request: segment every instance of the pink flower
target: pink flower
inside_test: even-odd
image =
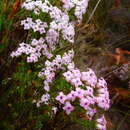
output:
[[[48,82],[52,82],[53,81],[55,77],[55,73],[51,72],[53,73],[50,73],[46,78],[46,79]]]
[[[75,77],[76,78],[80,78],[81,77],[81,73],[80,70],[76,69],[73,69],[72,72]]]
[[[83,98],[84,96],[84,90],[80,88],[76,88],[76,96],[79,98]]]
[[[58,96],[57,95],[56,100],[63,104],[64,104],[65,100],[67,99],[66,94],[65,96],[63,92],[60,92]]]
[[[86,98],[89,100],[90,104],[94,105],[96,102],[96,100],[94,96],[87,96]]]
[[[67,96],[67,100],[69,100],[74,101],[76,97],[76,92],[75,91],[71,91]]]
[[[71,84],[75,86],[76,87],[83,85],[82,84],[82,83],[80,79],[81,78],[75,78],[71,80]]]
[[[95,108],[88,107],[86,114],[88,115],[90,120],[91,120],[94,115],[97,111]]]
[[[62,2],[66,4],[69,3],[69,0],[62,0]]]
[[[68,70],[74,70],[75,66],[74,62],[70,63],[67,65]]]
[[[70,82],[72,80],[73,76],[73,75],[71,71],[66,71],[68,72],[63,73],[63,75],[68,82]]]
[[[107,123],[105,118],[103,114],[101,117],[96,120],[97,124],[96,125],[99,130],[106,130],[106,125]]]
[[[110,102],[109,99],[106,99],[101,97],[97,97],[96,100],[96,102],[98,106],[99,107],[105,110],[109,109],[110,106],[109,105]]]
[[[44,88],[44,90],[48,92],[50,89],[49,85],[45,85]]]
[[[88,108],[90,103],[88,99],[86,98],[82,98],[80,101],[80,106],[84,108],[86,111]]]
[[[97,87],[98,88],[103,88],[107,87],[107,84],[105,80],[103,79],[105,78],[101,78],[98,80]]]
[[[84,94],[86,94],[84,96],[88,95],[93,96],[93,92],[94,92],[93,88],[89,86],[86,86],[87,89]]]
[[[81,80],[85,82],[87,86],[88,85],[95,87],[95,86],[97,83],[97,78],[94,72],[90,69],[89,68],[87,72],[82,72],[81,75],[82,73],[81,78]]]
[[[102,124],[106,124],[107,123],[105,118],[103,114],[101,117],[96,120],[98,123]]]
[[[71,102],[66,102],[64,107],[63,108],[66,112],[67,116],[68,115],[74,110],[74,107],[69,103]]]
[[[40,107],[41,103],[48,104],[49,98],[50,100],[50,96],[47,92],[46,94],[43,94],[40,101],[37,102],[37,107]]]

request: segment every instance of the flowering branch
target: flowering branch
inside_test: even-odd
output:
[[[54,54],[55,50],[59,47],[59,44],[63,44],[65,42],[73,44],[74,43],[75,29],[76,24],[81,22],[84,14],[85,14],[88,3],[89,0],[61,0],[63,7],[59,8],[51,4],[48,0],[44,0],[44,2],[41,0],[34,1],[30,0],[26,0],[22,5],[22,7],[29,11],[32,11],[35,15],[39,16],[41,12],[49,15],[50,20],[45,22],[40,19],[33,20],[31,17],[21,21],[21,25],[23,26],[25,30],[31,30],[35,33],[36,32],[43,36],[38,39],[34,39],[36,38],[31,39],[31,43],[20,43],[18,49],[10,54],[13,57],[17,57],[23,54],[27,54],[27,62],[31,63],[32,62],[38,62],[41,57],[45,56],[47,59],[45,62],[45,67],[40,71],[38,76],[44,79],[44,89],[46,93],[42,95],[41,99],[37,103],[37,107],[40,107],[42,103],[49,105],[53,105],[56,101],[66,113],[69,116],[76,108],[75,103],[73,103],[78,101],[80,107],[84,109],[89,120],[92,120],[94,116],[100,109],[104,110],[108,110],[110,101],[109,98],[109,94],[107,89],[107,85],[106,81],[102,78],[98,79],[96,75],[90,67],[86,72],[81,72],[75,65],[73,60],[74,56],[74,51],[72,49],[62,55]],[[56,74],[60,71],[61,75],[66,82],[70,85],[69,91],[66,92],[64,89],[56,91],[56,95],[52,94],[51,89],[56,86],[52,85],[56,78]],[[103,114],[99,119],[96,120],[97,128],[101,130],[106,130],[106,122]],[[75,9],[73,15],[77,18],[74,20],[70,20],[69,13],[70,9]],[[56,114],[58,110],[57,106],[52,106],[52,111]]]

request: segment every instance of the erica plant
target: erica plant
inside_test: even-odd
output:
[[[37,107],[51,106],[51,110],[53,115],[60,111],[59,108],[62,108],[62,112],[64,112],[69,116],[71,116],[71,113],[78,112],[76,111],[77,107],[82,109],[88,120],[95,120],[96,127],[100,130],[106,130],[106,121],[103,112],[109,109],[110,103],[108,90],[106,81],[102,78],[98,78],[92,69],[88,68],[86,72],[81,72],[75,65],[73,60],[74,56],[74,52],[73,47],[71,50],[67,50],[67,53],[63,48],[63,52],[56,51],[68,44],[73,44],[74,47],[75,28],[76,24],[81,22],[86,11],[88,4],[89,0],[60,0],[57,2],[49,0],[38,0],[34,1],[30,0],[26,0],[22,5],[22,8],[26,9],[31,15],[24,20],[21,21],[21,25],[25,28],[23,29],[30,31],[30,34],[33,34],[31,39],[28,39],[27,43],[20,43],[16,51],[12,52],[11,55],[13,57],[17,57],[25,53],[28,63],[40,63],[42,58],[46,59],[43,65],[43,69],[40,71],[38,76],[43,79],[43,85],[44,93],[40,99],[36,103]]]

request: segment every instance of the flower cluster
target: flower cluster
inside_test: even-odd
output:
[[[51,52],[50,51],[50,50],[44,42],[46,41],[41,37],[39,40],[33,39],[31,42],[31,44],[21,43],[19,44],[20,46],[17,50],[12,52],[11,55],[13,57],[17,57],[21,55],[21,54],[25,54],[28,55],[27,58],[27,62],[37,62],[41,55],[43,55],[47,57],[49,59],[53,56]]]
[[[74,52],[75,51],[71,50],[69,51],[67,52],[69,53],[64,53],[64,54],[61,58],[61,55],[57,55],[53,60],[51,63],[48,59],[45,63],[45,69],[44,67],[40,73],[39,72],[39,77],[43,77],[44,79],[44,89],[46,92],[46,94],[43,94],[43,96],[42,96],[40,101],[38,101],[37,106],[38,106],[42,103],[47,103],[45,104],[49,103],[47,101],[49,100],[44,101],[46,100],[43,100],[43,99],[44,95],[49,95],[48,93],[50,90],[50,83],[52,83],[55,78],[55,75],[57,74],[55,74],[57,70],[61,69],[65,69],[64,65],[67,65],[72,62],[72,60],[74,56]]]
[[[21,25],[25,26],[24,27],[24,31],[25,30],[33,29],[34,32],[40,32],[40,34],[46,33],[45,27],[46,29],[48,26],[46,22],[43,22],[39,19],[35,20],[35,22],[33,22],[32,18],[27,17],[29,18],[26,19],[21,21]]]
[[[64,66],[65,65],[67,65],[72,62],[72,60],[74,56],[74,52],[75,51],[71,50],[69,51],[67,52],[69,53],[64,53],[64,54],[63,56],[59,55],[56,56],[54,60],[53,58],[53,60],[51,63],[48,59],[45,63],[45,68],[43,68],[43,70],[39,73],[39,77],[43,77],[44,79],[44,89],[48,92],[50,90],[49,83],[52,83],[55,78],[55,74],[57,70],[61,69],[65,69]]]
[[[63,56],[57,55],[55,59],[51,62],[47,60],[45,63],[45,67],[42,72],[38,73],[40,77],[44,77],[44,88],[47,93],[50,91],[50,85],[48,84],[52,83],[55,78],[56,73],[58,69],[66,70],[67,68],[67,71],[63,73],[63,75],[66,81],[68,82],[73,86],[71,91],[67,94],[65,94],[61,91],[55,98],[57,101],[63,105],[63,110],[65,110],[67,114],[70,114],[74,109],[76,107],[71,104],[77,99],[79,100],[79,105],[86,110],[86,115],[90,118],[88,119],[92,119],[92,118],[98,110],[95,106],[97,106],[102,109],[107,110],[109,109],[110,102],[109,99],[109,94],[107,89],[107,85],[106,81],[102,78],[98,79],[96,75],[92,69],[88,68],[89,69],[85,72],[82,72],[78,69],[75,66],[73,60],[74,54],[73,50],[68,51],[70,52],[64,54]],[[84,87],[84,88],[81,87],[85,86]]]
[[[89,67],[87,72],[80,72],[80,70],[79,69],[75,69],[71,67],[71,70],[68,71],[63,74],[66,80],[69,81],[70,81],[71,84],[77,87],[83,84],[82,82],[85,82],[83,83],[88,84],[93,87],[95,86],[97,82],[97,78],[94,72],[93,72]]]
[[[74,102],[77,99],[79,99],[79,103],[81,107],[83,107],[86,111],[86,113],[91,120],[93,116],[98,110],[94,106],[98,105],[97,106],[102,109],[107,110],[109,109],[110,102],[109,98],[109,94],[107,89],[107,85],[106,81],[102,78],[101,78],[97,80],[97,78],[94,72],[89,68],[87,72],[80,72],[80,70],[76,68],[71,69],[71,70],[66,71],[68,72],[63,73],[64,78],[65,76],[66,81],[70,83],[73,87],[73,90],[69,93],[66,95],[62,92],[60,92],[56,99],[58,101],[62,104],[66,106],[66,101],[68,105],[68,101],[69,102],[69,110],[67,107],[63,107],[67,114],[71,114],[69,113],[74,110],[74,106],[72,106],[70,102]],[[84,88],[81,87],[85,86],[84,87]],[[70,107],[71,106],[71,109]]]
[[[109,95],[107,87],[107,85],[106,81],[102,78],[100,78],[97,83],[97,88],[98,88],[97,92],[97,96],[96,101],[97,99],[97,105],[101,108],[105,110],[108,110],[110,106],[108,105],[110,104]]]
[[[56,32],[58,34],[61,32],[63,36],[64,39],[69,41],[70,42],[74,42],[74,34],[75,36],[74,26],[73,22],[71,22],[69,21],[69,17],[67,11],[63,11],[58,8],[59,7],[53,6],[51,5],[48,0],[45,0],[45,2],[40,1],[42,0],[34,1],[29,0],[25,2],[24,3],[22,7],[28,10],[33,11],[34,11],[34,13],[37,11],[34,10],[40,10],[36,12],[42,11],[44,13],[50,14],[49,15],[52,20],[52,22],[50,24],[50,28],[51,30]]]
[[[73,8],[75,8],[75,10],[74,14],[77,18],[79,22],[81,22],[83,17],[83,13],[84,15],[86,11],[86,9],[88,6],[88,4],[89,0],[61,0],[63,3],[63,7],[68,11]]]
[[[40,1],[42,0],[35,1],[27,0],[27,1],[23,3],[22,7],[27,9],[28,10],[33,10],[37,9],[37,8],[41,10],[45,13],[47,13],[51,16],[49,17],[53,20],[49,23],[45,22],[43,22],[39,19],[35,20],[35,22],[33,22],[32,18],[29,18],[29,17],[26,19],[21,21],[21,25],[23,25],[25,30],[27,30],[31,29],[35,32],[39,32],[41,34],[45,33],[45,37],[44,38],[40,38],[40,40],[33,39],[32,41],[33,47],[29,44],[21,43],[19,48],[14,52],[13,51],[11,55],[12,57],[16,56],[20,56],[22,54],[30,55],[31,56],[27,57],[27,62],[37,62],[39,57],[40,59],[41,55],[43,55],[47,57],[49,59],[53,56],[51,52],[55,50],[56,46],[59,42],[59,39],[62,38],[65,40],[67,40],[72,43],[74,42],[74,36],[75,34],[74,25],[73,23],[69,21],[69,17],[67,13],[62,11],[58,8],[56,6],[52,6],[49,2],[50,1],[45,0],[45,2]],[[47,11],[45,8],[45,7],[48,9]],[[60,37],[58,36],[61,34],[62,34]]]
[[[49,9],[48,5],[49,7],[50,5],[50,4],[48,0],[45,0],[44,4],[42,1],[43,0],[38,0],[34,1],[30,0],[26,0],[22,5],[22,8],[26,8],[25,9],[30,11],[34,11],[35,14],[40,14],[40,11],[42,11],[48,13]],[[41,9],[42,10],[40,10],[40,9]]]
[[[56,44],[57,45],[61,44],[60,41],[66,41],[74,44],[75,29],[74,31],[76,21],[71,21],[69,17],[68,12],[74,7],[74,14],[77,18],[78,22],[81,22],[83,15],[86,11],[88,4],[88,0],[60,0],[64,4],[62,9],[50,4],[49,0],[44,0],[44,2],[41,0],[31,1],[33,0],[26,0],[22,5],[22,7],[29,11],[33,11],[38,17],[40,14],[40,12],[44,13],[48,15],[50,19],[46,22],[44,22],[40,19],[33,20],[33,19],[29,17],[26,19],[21,21],[21,25],[24,26],[24,30],[32,30],[40,33],[38,34],[43,36],[38,40],[34,38],[29,44],[25,43],[20,43],[19,48],[15,51],[11,53],[11,57],[17,57],[23,54],[27,54],[27,62],[37,62],[41,56],[45,56],[47,59],[45,62],[45,66],[38,75],[44,79],[44,89],[46,93],[42,95],[41,99],[37,103],[37,108],[43,103],[47,105],[51,103],[52,99],[60,104],[64,111],[69,115],[75,108],[74,102],[78,100],[79,102],[79,106],[85,110],[86,114],[89,118],[91,120],[96,113],[97,113],[99,109],[108,110],[110,102],[109,98],[109,94],[107,89],[107,85],[106,81],[102,78],[98,79],[96,75],[92,69],[88,68],[86,72],[81,72],[75,65],[73,60],[74,54],[74,50],[69,50],[67,54],[66,52],[62,55],[56,55],[52,54],[56,48]],[[70,92],[66,93],[63,91],[57,91],[57,95],[52,97],[51,92],[51,86],[52,82],[56,79],[56,74],[60,71],[58,70],[62,70],[62,75],[66,81],[66,82],[70,83],[71,87]],[[96,120],[98,129],[105,130],[106,122],[104,116]],[[52,110],[55,115],[58,109],[52,102]]]

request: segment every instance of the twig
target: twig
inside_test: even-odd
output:
[[[89,23],[93,16],[98,6],[101,1],[102,0],[98,0],[98,1],[91,14],[89,17],[88,22],[87,20],[87,25]]]
[[[119,93],[115,93],[117,94],[113,96],[111,100],[111,105],[112,105],[114,101],[119,95]]]

